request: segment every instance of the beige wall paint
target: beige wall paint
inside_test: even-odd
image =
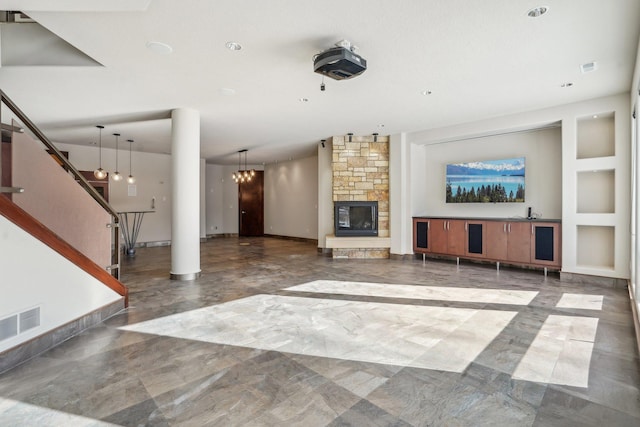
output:
[[[422,186],[422,196],[426,202],[425,210],[422,214],[436,216],[503,217],[526,217],[526,210],[529,205],[544,218],[558,219],[562,217],[562,188],[558,184],[562,179],[562,157],[561,132],[559,128],[493,136],[425,146],[425,180]],[[445,174],[446,164],[464,162],[505,159],[513,157],[525,157],[525,203],[504,203],[500,204],[468,203],[457,204],[445,202]]]
[[[266,165],[264,179],[264,217],[265,233],[277,235],[313,239],[317,239],[318,233],[318,157],[314,156],[306,158]]]
[[[13,185],[24,188],[24,193],[13,195],[13,201],[43,224],[85,255],[100,267],[105,268],[111,265],[111,229],[106,226],[112,222],[112,217],[75,181],[73,177],[55,162],[46,151],[44,146],[25,133],[13,135],[12,150],[12,173]]]

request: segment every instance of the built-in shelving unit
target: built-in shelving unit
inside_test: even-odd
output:
[[[576,267],[604,275],[615,270],[616,248],[615,236],[616,194],[616,156],[615,113],[599,113],[577,119],[576,135],[576,212],[577,216],[576,233]]]

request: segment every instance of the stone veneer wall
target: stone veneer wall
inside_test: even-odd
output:
[[[333,136],[333,154],[332,164],[333,176],[333,201],[378,201],[378,237],[389,237],[390,233],[389,226],[389,136],[378,136],[374,143],[374,136],[352,136],[350,142],[348,136]],[[334,249],[334,257],[346,255],[342,251],[349,252],[348,257],[389,257],[389,250],[367,249],[362,248],[362,256],[356,256],[353,249],[341,250]]]

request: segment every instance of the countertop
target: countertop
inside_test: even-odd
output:
[[[442,216],[415,216],[412,218],[419,219],[426,219],[449,220],[456,220],[479,221],[488,221],[511,222],[527,222],[550,223],[561,223],[561,219],[545,218],[528,219],[523,217],[509,217],[505,218],[491,217],[458,217],[448,216],[450,217]]]

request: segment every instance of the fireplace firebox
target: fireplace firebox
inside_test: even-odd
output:
[[[335,202],[335,210],[334,214],[335,224],[335,236],[378,236],[378,201],[368,202],[346,201]]]

